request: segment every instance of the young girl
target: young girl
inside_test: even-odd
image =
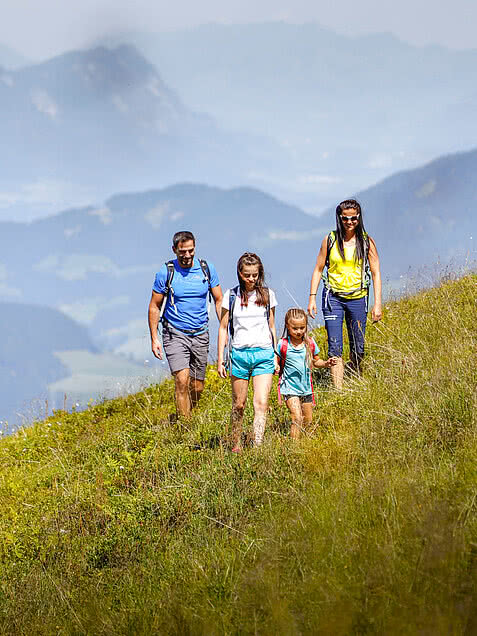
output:
[[[330,358],[325,361],[319,358],[319,349],[316,343],[308,334],[308,323],[306,311],[299,308],[292,308],[287,311],[285,318],[285,327],[282,339],[278,342],[278,351],[280,359],[280,372],[279,389],[282,397],[285,401],[292,418],[291,431],[291,437],[297,440],[304,425],[308,426],[312,420],[313,398],[311,368],[329,368],[336,364],[336,359]]]
[[[224,363],[224,350],[227,340],[227,333],[230,322],[230,374],[232,390],[232,406],[231,421],[233,452],[241,452],[242,425],[250,377],[253,383],[253,396],[254,418],[253,422],[254,444],[258,446],[263,440],[269,396],[274,372],[279,368],[274,349],[276,341],[275,318],[276,297],[272,290],[264,286],[264,270],[261,260],[256,254],[247,252],[241,256],[237,264],[238,287],[227,290],[223,297],[221,319],[218,337],[218,371],[220,376],[225,378],[227,373]]]

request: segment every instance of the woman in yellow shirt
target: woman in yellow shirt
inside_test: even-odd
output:
[[[317,312],[316,297],[320,281],[323,277],[323,286],[322,307],[328,339],[328,356],[337,358],[336,364],[330,368],[334,386],[338,389],[342,388],[344,367],[342,356],[343,350],[343,319],[346,323],[350,346],[350,365],[356,372],[360,371],[361,361],[364,355],[364,347],[370,277],[372,277],[374,293],[374,304],[371,312],[373,321],[378,321],[382,318],[381,280],[379,259],[375,243],[371,237],[365,232],[360,204],[354,198],[341,202],[336,209],[336,230],[324,237],[317,258],[311,281],[308,314],[314,318]]]

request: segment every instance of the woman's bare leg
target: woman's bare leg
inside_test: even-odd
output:
[[[248,380],[231,376],[232,398],[232,409],[230,421],[231,425],[231,431],[232,451],[239,451],[241,448],[241,439],[243,419],[248,390]]]
[[[343,382],[344,368],[343,359],[340,357],[335,360],[337,360],[335,365],[330,368],[332,381],[334,386],[337,390],[341,390],[343,386]]]
[[[254,436],[254,444],[257,446],[261,445],[263,439],[268,408],[268,403],[270,391],[272,384],[273,374],[264,374],[260,375],[252,376],[254,396],[253,398],[254,414],[253,428]]]

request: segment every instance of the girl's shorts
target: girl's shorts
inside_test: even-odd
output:
[[[299,398],[300,402],[304,404],[313,402],[313,398],[312,394],[303,395],[283,394],[282,393],[282,398],[285,402],[289,399],[295,397]]]
[[[252,348],[236,349],[232,348],[231,355],[231,369],[230,374],[235,377],[248,380],[251,377],[264,374],[273,374],[275,370],[275,358],[274,349],[271,347],[266,349],[260,348]]]

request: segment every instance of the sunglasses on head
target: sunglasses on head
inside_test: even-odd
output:
[[[350,221],[354,222],[358,220],[359,219],[359,215],[348,216],[344,215],[340,215],[340,218],[344,221]]]

